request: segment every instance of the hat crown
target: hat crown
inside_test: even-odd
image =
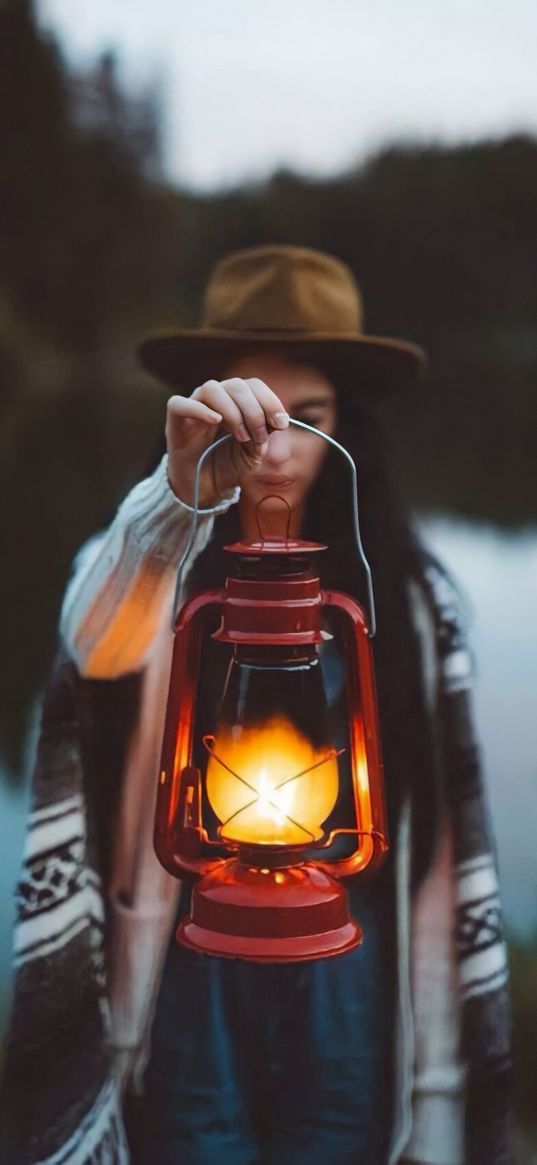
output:
[[[360,293],[350,270],[343,262],[329,255],[301,247],[268,245],[235,252],[225,257],[214,269],[206,289],[202,327],[244,332],[324,332],[361,334],[363,330],[363,317]]]
[[[191,393],[193,386],[208,379],[224,377],[237,354],[284,346],[295,358],[334,371],[337,357],[338,385],[348,381],[363,394],[383,394],[415,381],[425,361],[423,350],[410,342],[364,334],[361,295],[351,271],[339,258],[310,248],[280,244],[267,244],[230,253],[215,266],[207,284],[202,318],[199,327],[167,329],[144,337],[138,349],[143,366],[179,392]]]

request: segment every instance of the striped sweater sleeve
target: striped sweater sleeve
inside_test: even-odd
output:
[[[152,644],[165,619],[170,616],[177,568],[189,534],[193,510],[178,499],[168,485],[166,455],[152,476],[139,483],[127,496],[108,530],[85,544],[75,561],[73,574],[66,591],[60,618],[60,636],[82,675],[95,679],[113,679],[142,668]],[[239,490],[231,490],[220,497],[213,508],[200,514],[190,558],[191,563],[206,544],[211,534],[215,514],[223,512],[238,499]]]

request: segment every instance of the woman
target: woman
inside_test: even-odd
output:
[[[151,477],[131,491],[108,532],[83,552],[64,602],[61,629],[68,656],[46,701],[26,881],[17,943],[21,968],[13,1025],[12,1109],[25,1119],[12,1122],[10,1161],[119,1162],[128,1159],[118,1102],[121,1088],[133,1162],[274,1165],[417,1162],[423,1165],[486,1165],[508,1161],[505,1091],[508,1068],[504,952],[498,925],[497,892],[468,705],[469,667],[456,591],[421,545],[391,493],[370,401],[383,388],[400,388],[418,372],[422,354],[411,345],[363,335],[357,289],[346,267],[333,258],[300,248],[266,246],[227,257],[209,281],[204,326],[193,331],[151,337],[140,348],[144,365],[180,390],[168,403],[165,457]],[[379,626],[375,655],[391,837],[391,857],[374,883],[349,885],[352,906],[365,927],[362,947],[336,958],[302,965],[262,966],[203,957],[176,946],[174,922],[188,909],[189,891],[160,869],[152,849],[151,825],[172,638],[169,623],[176,569],[190,524],[195,463],[221,425],[234,436],[202,473],[200,523],[185,588],[190,593],[222,582],[226,569],[222,546],[242,531],[256,537],[259,499],[278,492],[263,508],[264,522],[278,530],[289,505],[293,532],[328,542],[321,580],[362,597],[363,582],[351,548],[348,497],[341,468],[320,438],[287,425],[290,415],[342,440],[358,464],[363,536],[373,573]],[[43,1032],[18,1001],[32,999],[36,967],[57,983],[39,995],[40,1015],[56,1016],[62,1032],[61,1093],[36,1082],[38,1118],[20,1099],[27,1038],[43,1043]],[[81,846],[63,896],[31,894],[44,868],[51,884],[67,845],[77,838]],[[113,828],[111,778],[122,725],[129,742]],[[100,874],[109,902],[107,967],[99,964]],[[79,967],[78,1030],[71,971]],[[58,1004],[59,968],[69,989]],[[141,675],[141,694],[131,679]]]

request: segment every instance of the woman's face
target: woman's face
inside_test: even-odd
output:
[[[250,469],[243,467],[239,472],[242,506],[254,510],[262,499],[266,498],[262,508],[263,515],[287,513],[289,506],[296,519],[300,520],[307,495],[319,473],[328,449],[328,443],[312,434],[290,425],[288,429],[271,431],[265,452],[257,465]],[[264,381],[278,397],[290,417],[307,423],[330,436],[334,434],[337,422],[336,393],[333,385],[319,369],[312,365],[290,362],[285,355],[261,352],[236,359],[226,371],[226,376],[257,377]]]

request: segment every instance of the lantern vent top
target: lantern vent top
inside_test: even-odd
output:
[[[272,555],[287,556],[301,555],[308,556],[327,549],[326,544],[297,539],[271,537],[250,541],[243,540],[225,546],[225,550],[235,555],[260,556]]]

